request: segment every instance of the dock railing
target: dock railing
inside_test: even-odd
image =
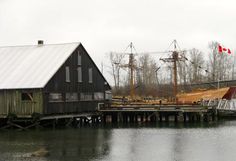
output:
[[[218,104],[217,107],[218,110],[225,110],[232,111],[236,111],[236,101],[232,100],[221,99]]]

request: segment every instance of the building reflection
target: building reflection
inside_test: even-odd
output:
[[[21,160],[25,158],[29,158],[33,160],[32,153],[36,153],[39,151],[48,151],[48,155],[42,156],[37,157],[37,160],[48,160],[52,161],[63,160],[93,160],[97,158],[102,158],[108,154],[110,149],[108,142],[110,135],[109,131],[105,129],[100,128],[86,127],[88,128],[68,129],[46,130],[36,130],[20,132],[13,131],[9,131],[5,133],[0,133],[0,150],[2,159],[6,160]]]

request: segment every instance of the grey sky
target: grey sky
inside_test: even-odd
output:
[[[47,43],[55,43],[80,41],[85,47],[100,68],[101,61],[105,61],[105,53],[112,51],[123,51],[132,40],[138,52],[149,51],[164,51],[174,39],[178,40],[180,47],[186,49],[194,47],[199,49],[207,54],[207,48],[208,42],[214,40],[219,42],[232,49],[236,48],[236,0],[83,0],[0,0],[0,46],[13,45],[35,44],[38,39],[43,39]],[[107,78],[109,74],[105,72]]]

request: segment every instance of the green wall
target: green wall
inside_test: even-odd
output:
[[[10,113],[16,114],[19,117],[27,117],[34,113],[42,113],[43,111],[43,98],[42,91],[40,90],[1,90],[0,93],[0,117],[5,117]],[[28,92],[33,93],[33,101],[29,100],[22,100],[21,96],[22,92]]]

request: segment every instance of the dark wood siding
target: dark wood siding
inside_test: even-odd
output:
[[[106,81],[97,67],[82,45],[79,45],[78,47],[60,68],[47,84],[44,89],[44,114],[65,113],[70,113],[85,112],[92,111],[96,110],[97,104],[98,102],[102,102],[104,101],[87,100],[89,101],[80,100],[80,93],[89,93],[93,95],[95,91],[96,92],[105,92],[106,90],[110,90],[109,84],[105,83]],[[49,93],[62,93],[63,99],[62,101],[54,102],[49,101]],[[65,102],[65,93],[78,93],[79,100],[77,101]],[[78,82],[78,67],[82,67],[82,82]],[[66,67],[69,67],[70,71],[70,82],[66,82]],[[93,83],[89,83],[89,76],[88,72],[89,68],[92,68]],[[81,65],[78,65],[78,50],[81,55],[82,62]]]

